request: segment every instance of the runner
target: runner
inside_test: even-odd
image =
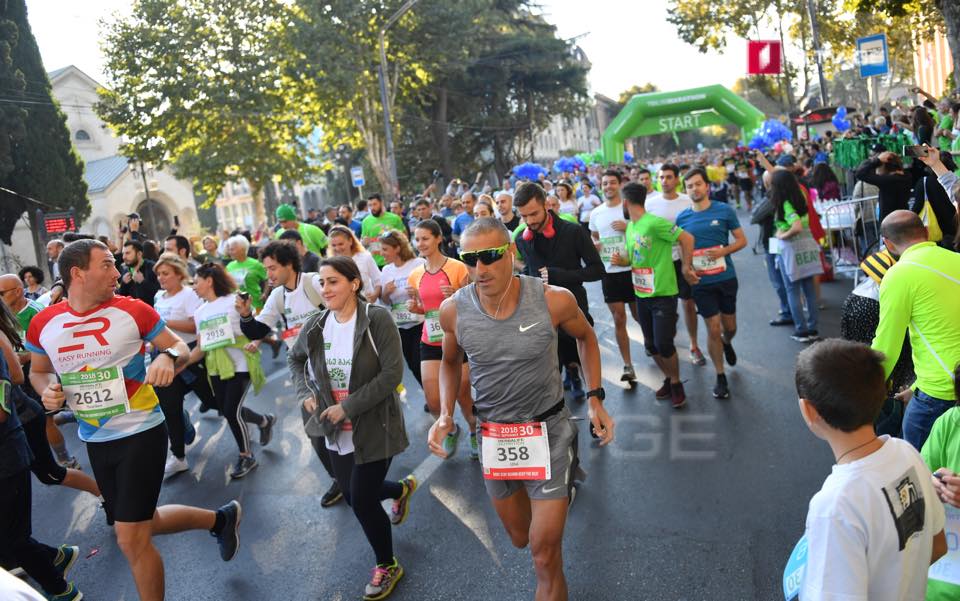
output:
[[[273,414],[261,415],[243,405],[250,383],[257,394],[265,381],[257,346],[244,336],[240,327],[241,317],[236,308],[237,298],[243,298],[243,292],[235,294],[235,283],[218,264],[207,264],[198,269],[194,287],[198,296],[206,302],[193,314],[199,342],[190,353],[189,363],[194,364],[204,360],[219,412],[226,418],[239,449],[239,456],[230,476],[235,479],[242,478],[259,465],[252,452],[246,423],[257,424],[259,431],[260,446],[269,444],[276,419]]]
[[[420,257],[426,262],[413,270],[408,279],[408,307],[411,312],[426,315],[420,345],[421,375],[425,398],[431,414],[436,418],[440,417],[441,405],[439,375],[442,356],[442,342],[444,334],[439,322],[439,310],[442,302],[454,294],[456,290],[468,284],[470,277],[465,265],[458,260],[446,257],[440,253],[439,246],[442,240],[439,226],[431,220],[419,223],[415,230],[415,238]],[[457,397],[463,417],[468,423],[470,435],[471,457],[478,460],[478,444],[476,436],[476,421],[469,381],[468,367],[463,365],[463,381]],[[456,425],[443,442],[448,457],[456,451],[461,430]]]
[[[364,600],[373,601],[388,598],[404,573],[393,551],[391,524],[399,527],[409,514],[410,499],[417,487],[417,481],[411,474],[398,482],[385,480],[392,459],[408,446],[402,411],[395,391],[402,378],[403,367],[400,337],[387,309],[367,303],[361,293],[362,283],[356,264],[347,257],[332,257],[323,260],[320,273],[326,310],[309,318],[288,356],[294,386],[306,412],[312,415],[304,428],[310,437],[324,436],[338,481],[376,556],[376,564],[371,581],[365,587]],[[389,519],[380,503],[388,498],[394,500]]]
[[[165,475],[170,476],[190,469],[185,456],[185,445],[195,441],[196,432],[189,415],[183,407],[185,395],[190,391],[194,392],[200,401],[200,411],[205,412],[216,404],[206,371],[201,364],[195,364],[180,372],[169,386],[156,388],[156,392],[166,421],[170,443],[170,453],[165,468]],[[193,316],[203,303],[192,288],[185,286],[188,279],[188,267],[182,258],[170,253],[163,253],[154,267],[161,289],[156,295],[154,306],[169,329],[192,349],[196,346],[196,326]]]
[[[729,388],[724,369],[724,360],[731,366],[736,365],[737,356],[731,342],[737,331],[736,308],[738,281],[730,255],[746,247],[747,241],[734,209],[725,203],[711,201],[709,197],[709,186],[706,172],[701,168],[693,168],[684,175],[685,187],[693,202],[692,208],[682,211],[677,218],[677,225],[694,237],[693,266],[701,282],[692,287],[693,298],[707,328],[708,336],[708,350],[717,374],[713,394],[716,399],[729,399]],[[733,243],[728,245],[730,234],[734,239]]]
[[[377,238],[384,230],[391,229],[404,232],[406,228],[402,220],[396,215],[384,210],[382,198],[378,193],[368,197],[367,207],[370,212],[361,220],[361,234],[362,244],[372,255],[378,267],[382,267],[386,262],[382,254]],[[361,213],[358,209],[357,219]]]
[[[156,507],[166,458],[167,439],[163,419],[153,385],[169,385],[176,369],[182,369],[188,346],[169,331],[156,311],[140,301],[114,295],[120,275],[106,245],[96,240],[78,240],[65,247],[59,259],[60,271],[69,296],[66,301],[43,310],[29,326],[26,345],[32,353],[31,383],[41,394],[47,411],[57,411],[67,402],[78,415],[80,439],[86,442],[90,462],[104,499],[108,522],[115,522],[116,541],[129,562],[141,600],[156,601],[164,597],[163,561],[151,540],[153,535],[193,530],[210,530],[217,538],[222,559],[228,561],[235,556],[239,543],[240,504],[235,500],[214,511],[179,505]],[[161,353],[145,370],[143,355],[143,341],[151,342]]]
[[[645,347],[664,375],[663,385],[654,393],[658,400],[670,399],[673,407],[679,409],[687,402],[683,385],[679,378],[679,363],[674,343],[677,319],[676,298],[678,291],[676,271],[671,264],[673,243],[679,243],[684,275],[692,285],[699,281],[691,266],[694,241],[692,236],[670,222],[645,211],[646,190],[642,185],[630,183],[621,189],[621,196],[626,202],[631,221],[626,230],[626,255],[614,253],[610,260],[614,265],[631,265],[634,290],[638,298],[637,307]]]
[[[326,236],[321,228],[313,224],[301,222],[298,217],[295,207],[289,204],[280,204],[275,212],[280,228],[274,233],[274,238],[279,238],[284,231],[297,231],[300,235],[304,245],[308,250],[319,256],[323,253],[327,245],[327,240]]]
[[[273,241],[262,250],[261,257],[273,289],[261,312],[254,317],[250,299],[237,299],[236,308],[240,316],[240,330],[249,340],[258,340],[270,334],[277,323],[281,323],[281,337],[289,351],[295,343],[306,320],[322,308],[322,290],[317,273],[301,272],[300,253],[291,241]],[[330,487],[321,498],[321,507],[329,507],[342,500],[342,493],[335,478],[328,451],[322,437],[310,437],[311,444],[332,482]],[[305,425],[310,414],[302,410],[302,419]]]
[[[594,209],[601,204],[600,200],[593,192],[593,185],[587,177],[582,178],[580,188],[582,192],[581,197],[577,200],[579,215],[579,222],[583,228],[588,229],[590,215]]]
[[[633,387],[637,379],[632,362],[625,304],[629,306],[633,318],[639,322],[636,306],[630,267],[611,264],[611,258],[614,253],[625,255],[625,234],[627,223],[624,218],[624,209],[620,194],[621,177],[618,171],[610,169],[604,172],[601,181],[601,186],[606,203],[594,209],[590,216],[589,227],[595,244],[604,263],[605,273],[601,281],[604,301],[610,311],[614,321],[616,339],[623,363],[622,381]]]
[[[328,252],[329,256],[345,256],[353,259],[361,272],[363,284],[362,292],[368,302],[375,302],[380,295],[381,289],[381,275],[380,268],[384,263],[378,263],[376,256],[365,250],[360,241],[346,225],[335,225],[329,230],[330,246]],[[378,234],[376,246],[382,260],[383,255]]]
[[[238,234],[227,239],[226,244],[227,255],[232,259],[226,266],[226,271],[234,280],[236,288],[250,295],[253,306],[259,311],[264,305],[263,286],[267,280],[266,272],[262,264],[256,259],[248,255],[250,243],[246,237]]]
[[[680,212],[692,206],[692,202],[689,196],[676,192],[680,183],[679,176],[680,170],[675,164],[667,163],[660,166],[659,177],[662,192],[647,198],[645,205],[645,210],[674,224]],[[706,360],[698,344],[698,324],[695,304],[693,300],[691,287],[683,277],[680,256],[680,246],[675,243],[672,253],[676,274],[676,281],[683,311],[684,320],[690,341],[690,361],[697,366],[706,366]]]
[[[590,389],[588,394],[590,424],[605,446],[614,439],[614,423],[603,407],[599,349],[596,336],[570,291],[545,284],[539,278],[513,275],[514,246],[507,231],[497,219],[480,219],[465,232],[462,257],[475,275],[476,283],[464,287],[442,305],[439,316],[443,331],[442,410],[428,437],[429,450],[441,457],[448,457],[445,440],[454,427],[452,417],[455,400],[461,387],[463,353],[467,353],[472,382],[478,393],[476,408],[483,427],[481,444],[483,452],[482,465],[487,491],[511,541],[518,548],[531,547],[537,581],[536,600],[567,600],[567,588],[563,571],[562,538],[575,478],[586,476],[579,468],[577,428],[564,404],[557,351],[557,328],[562,328],[577,340]]]
[[[404,358],[408,367],[422,389],[423,387],[421,371],[420,346],[423,332],[424,315],[411,312],[408,307],[409,295],[407,291],[409,278],[413,271],[426,266],[426,261],[420,257],[416,257],[407,237],[402,232],[386,231],[380,237],[383,253],[387,262],[382,271],[381,279],[383,283],[380,300],[385,305],[391,309],[391,314],[399,330]]]
[[[736,163],[735,174],[737,181],[736,208],[741,208],[740,193],[742,191],[747,212],[752,211],[753,197],[753,191],[755,186],[756,174],[756,166],[754,161],[748,157],[746,153],[740,154]]]

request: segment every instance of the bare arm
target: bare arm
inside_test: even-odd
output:
[[[194,319],[184,319],[180,320],[167,320],[166,325],[172,330],[188,333],[196,333],[196,325]]]
[[[685,279],[692,285],[699,283],[700,278],[696,274],[692,267],[692,260],[695,240],[692,235],[685,231],[680,233],[678,240],[681,251],[682,272]]]
[[[11,383],[17,385],[23,384],[25,380],[24,374],[18,357],[9,339],[5,336],[0,336],[0,349],[8,366]]]
[[[443,458],[447,457],[443,449],[443,441],[446,435],[454,429],[452,417],[459,392],[461,381],[463,354],[456,337],[456,326],[457,314],[455,301],[448,299],[441,304],[439,319],[444,334],[442,343],[443,353],[439,374],[440,402],[440,416],[436,422],[431,428],[428,437],[428,446],[433,453]]]
[[[732,233],[734,240],[733,244],[723,247],[723,254],[728,255],[732,254],[746,247],[748,243],[742,228],[736,228]]]
[[[147,371],[144,383],[150,385],[162,387],[169,386],[172,382],[177,369],[187,365],[190,348],[168,328],[164,328],[151,342],[160,353],[151,363]],[[174,362],[169,355],[161,353],[168,349],[175,350],[179,358]]]
[[[931,565],[935,563],[948,552],[948,546],[946,540],[944,531],[942,530],[934,536],[931,557]]]

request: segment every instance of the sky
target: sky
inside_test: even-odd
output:
[[[590,90],[616,99],[621,92],[633,86],[652,82],[662,90],[676,90],[718,83],[729,86],[744,73],[746,66],[746,41],[732,38],[724,54],[714,52],[702,54],[678,38],[674,27],[667,22],[667,0],[538,0],[548,21],[556,25],[560,36],[564,38],[579,36],[577,42],[592,63],[589,79]],[[99,21],[129,10],[131,0],[27,0],[29,19],[47,71],[73,64],[103,84],[103,59],[99,44]]]

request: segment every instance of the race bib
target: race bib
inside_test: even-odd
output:
[[[443,334],[439,319],[439,310],[426,311],[424,326],[427,336],[428,341],[432,343],[442,342]]]
[[[297,324],[297,325],[290,327],[286,329],[281,332],[281,337],[286,344],[289,350],[294,345],[302,327],[302,324]]]
[[[391,307],[391,313],[393,314],[394,322],[400,324],[405,323],[409,323],[418,321],[418,315],[408,310],[406,303],[394,303]],[[439,327],[439,322],[436,323]]]
[[[67,404],[79,419],[98,420],[128,413],[130,409],[124,377],[119,366],[79,372],[65,373],[61,375],[61,383],[66,399]]]
[[[546,422],[538,422],[515,424],[504,424],[485,422],[481,424],[481,442],[483,474],[485,479],[498,480],[551,480],[551,464]]]
[[[785,601],[797,601],[802,587],[807,560],[808,543],[805,534],[796,545],[793,550],[784,569],[782,585],[784,597]]]
[[[722,248],[720,245],[714,247],[694,250],[693,254],[692,263],[693,268],[698,275],[713,275],[721,273],[726,270],[726,262],[724,257],[714,258],[707,257],[706,251],[709,250]]]
[[[206,351],[224,347],[233,344],[235,341],[233,330],[227,315],[221,314],[202,321],[198,325],[198,336],[200,343],[201,350]]]
[[[960,510],[948,504],[944,504],[946,515],[944,531],[948,549],[947,554],[930,567],[928,574],[929,578],[954,584],[960,586]]]
[[[654,280],[654,273],[652,268],[633,268],[632,273],[632,280],[635,291],[641,294],[651,294],[655,291]]]
[[[601,246],[600,252],[601,258],[604,262],[609,264],[614,253],[618,253],[623,257],[626,253],[626,243],[624,235],[616,235],[618,236],[602,237],[600,238]]]

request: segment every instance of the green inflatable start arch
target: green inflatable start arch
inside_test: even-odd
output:
[[[761,111],[720,84],[703,87],[671,92],[659,92],[634,95],[606,129],[601,137],[603,157],[606,163],[622,163],[624,154],[624,141],[630,138],[697,129],[713,125],[732,123],[739,127],[744,145],[766,118]]]

